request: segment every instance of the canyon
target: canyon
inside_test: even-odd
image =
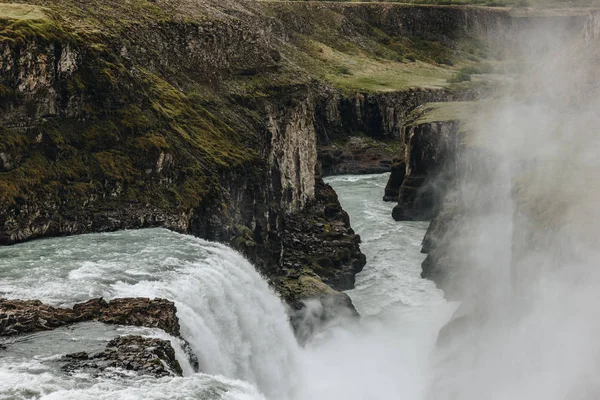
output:
[[[548,61],[548,68],[567,69],[580,58],[570,52],[556,53],[559,44],[575,42],[584,49],[598,39],[598,14],[587,9],[541,10],[485,7],[408,5],[392,3],[205,1],[133,1],[108,5],[103,1],[50,0],[15,4],[1,0],[0,13],[0,245],[15,245],[38,239],[158,227],[229,245],[245,256],[272,287],[260,287],[261,296],[273,289],[286,302],[286,311],[266,301],[265,310],[290,321],[300,342],[305,341],[306,319],[325,324],[343,315],[354,321],[359,315],[348,294],[368,261],[339,197],[323,178],[344,174],[391,173],[382,199],[396,204],[389,218],[399,221],[432,221],[423,241],[422,277],[432,279],[448,299],[464,301],[452,320],[439,334],[440,347],[467,347],[461,336],[479,329],[494,304],[496,275],[482,270],[482,259],[464,259],[485,228],[493,232],[496,225],[479,223],[490,215],[544,215],[517,221],[513,238],[499,228],[502,241],[510,242],[511,253],[493,248],[511,267],[511,276],[535,276],[535,268],[526,267],[530,245],[540,249],[557,240],[540,233],[548,213],[560,215],[564,205],[530,200],[548,198],[548,187],[538,187],[540,159],[511,147],[511,158],[529,174],[509,182],[504,174],[505,142],[489,140],[502,124],[486,125],[477,117],[495,115],[513,82],[531,81],[515,97],[528,107],[546,81],[531,78],[529,59],[560,59],[568,66]],[[0,336],[58,329],[64,325],[93,321],[159,329],[181,340],[175,304],[160,297],[162,290],[149,290],[156,299],[121,296],[108,303],[89,294],[55,307],[38,301],[0,300]],[[174,355],[182,349],[163,338],[145,339],[134,334],[113,338],[101,353],[75,352],[66,356],[66,370],[91,370],[100,375],[116,366],[159,377],[179,375],[198,366],[181,366]],[[560,98],[576,105],[595,98],[587,85],[597,78],[586,69],[590,60],[586,57],[574,74],[586,84],[548,95],[557,110]],[[280,370],[253,377],[252,367],[235,365],[242,375],[273,395],[281,395]],[[514,210],[495,201],[513,191],[521,193]],[[296,344],[277,355],[280,369],[286,372]],[[272,341],[292,342],[290,335],[278,326],[271,331]],[[252,344],[263,351],[270,345],[265,337]],[[556,171],[558,176],[573,180],[574,172]],[[229,328],[219,320],[217,337]],[[575,232],[570,244],[586,232]],[[311,324],[308,335],[320,330]],[[223,257],[234,257],[219,247]]]
[[[445,6],[408,6],[397,4],[206,2],[136,3],[134,8],[119,7],[108,13],[103,7],[58,0],[37,5],[0,4],[3,16],[1,116],[3,141],[0,150],[0,244],[11,244],[42,237],[158,226],[232,244],[245,254],[284,291],[291,304],[305,290],[329,295],[328,285],[338,290],[351,288],[354,274],[365,266],[356,237],[335,197],[320,181],[320,165],[329,163],[324,173],[335,173],[339,161],[329,147],[357,135],[392,145],[378,171],[388,171],[411,112],[424,103],[478,98],[492,90],[484,84],[449,87],[443,77],[453,73],[445,59],[484,51],[480,40],[515,42],[538,17],[514,17],[506,10]],[[387,74],[413,75],[411,68],[423,69],[426,79],[365,91],[357,88],[352,75],[331,75],[331,65],[346,52],[360,63],[377,61]],[[317,223],[302,235],[314,242],[310,258],[298,256],[289,233],[299,219]],[[550,17],[546,28],[569,32],[581,24],[585,15],[568,15],[563,18]],[[285,290],[289,281],[295,290]]]

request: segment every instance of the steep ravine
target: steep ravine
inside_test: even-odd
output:
[[[460,41],[474,36],[490,37],[493,30],[508,32],[513,23],[509,12],[490,9],[369,4],[216,2],[147,2],[103,8],[102,0],[84,3],[69,0],[31,1],[47,8],[0,3],[1,45],[0,110],[0,245],[12,244],[38,238],[159,226],[227,243],[242,251],[275,285],[292,307],[299,308],[304,297],[334,296],[347,305],[347,297],[333,290],[350,289],[365,260],[359,249],[360,239],[352,230],[334,192],[321,182],[318,152],[321,145],[359,133],[377,139],[397,138],[410,111],[424,101],[472,98],[478,92],[456,92],[438,86],[454,72],[435,59],[460,51]],[[435,88],[399,87],[391,91],[357,91],[349,74],[330,75],[341,68],[325,57],[348,48],[387,68],[423,68],[435,74]],[[421,60],[409,65],[402,52],[415,51]],[[419,38],[427,32],[426,44]]]

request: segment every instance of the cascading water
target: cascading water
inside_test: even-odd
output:
[[[250,263],[237,253],[225,246],[159,229],[151,229],[46,240],[0,249],[0,295],[7,298],[38,299],[53,305],[68,305],[94,297],[160,297],[175,301],[182,330],[182,336],[187,339],[199,359],[201,372],[239,379],[254,384],[271,399],[291,398],[294,388],[289,377],[296,374],[297,345],[281,302]],[[73,382],[55,373],[40,360],[4,359],[0,365],[0,398],[11,396],[18,398],[55,391],[65,397],[64,391],[78,391],[75,399],[107,389],[96,384],[86,388],[85,380]],[[124,392],[138,399],[157,391],[173,398],[214,392],[214,398],[227,391],[259,394],[246,384],[203,375],[150,383],[141,379],[134,389],[117,382],[105,383],[112,394],[106,394],[108,398],[122,398]],[[23,386],[15,390],[16,381]],[[36,341],[45,340],[38,334]],[[125,333],[135,330],[122,328]],[[107,340],[112,336],[102,333]],[[149,383],[153,390],[146,389]]]
[[[384,399],[401,394],[407,399],[421,399],[427,385],[429,358],[439,328],[448,318],[454,307],[446,302],[434,284],[419,277],[423,255],[419,253],[421,241],[426,229],[426,223],[396,223],[390,217],[392,204],[382,203],[380,198],[388,175],[338,177],[329,179],[352,218],[353,225],[363,238],[362,248],[369,260],[367,267],[357,278],[356,289],[348,292],[364,318],[360,322],[340,320],[313,338],[304,349],[298,348],[281,302],[247,260],[226,246],[159,229],[88,235],[38,241],[0,249],[0,297],[39,300],[58,306],[67,306],[96,297],[161,297],[176,302],[182,334],[198,357],[202,373],[194,373],[189,363],[183,362],[186,372],[183,378],[105,377],[100,379],[81,374],[69,376],[61,372],[55,360],[63,353],[101,350],[112,337],[130,333],[171,339],[182,363],[185,356],[177,340],[160,331],[134,327],[114,327],[93,323],[20,337],[12,340],[0,361],[0,399],[42,398],[47,399],[161,399],[165,398],[232,399],[262,399],[281,400]]]

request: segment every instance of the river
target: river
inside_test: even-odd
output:
[[[228,247],[160,229],[120,232],[41,240],[0,249],[0,295],[7,298],[38,299],[56,306],[66,306],[95,297],[163,297],[176,302],[183,335],[199,358],[201,373],[193,372],[179,341],[159,331],[125,327],[110,327],[93,323],[4,340],[7,347],[0,355],[0,399],[274,399],[422,399],[427,391],[432,352],[438,330],[449,318],[456,306],[446,302],[434,284],[420,278],[420,244],[428,224],[420,222],[399,223],[390,219],[392,204],[380,201],[388,175],[332,177],[327,180],[339,194],[341,203],[350,214],[353,227],[364,239],[361,247],[369,262],[357,279],[356,288],[348,292],[362,317],[360,321],[344,320],[334,321],[302,348],[297,345],[287,321],[284,306],[249,262]],[[112,338],[127,332],[170,339],[186,372],[184,377],[161,379],[116,375],[99,378],[84,374],[68,375],[60,369],[59,359],[64,353],[100,349]]]

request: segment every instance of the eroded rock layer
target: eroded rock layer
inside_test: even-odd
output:
[[[38,300],[16,300],[0,299],[0,336],[11,336],[20,334],[54,329],[63,326],[86,321],[97,321],[110,324],[140,326],[151,328],[159,328],[174,336],[179,336],[179,321],[176,315],[176,308],[173,302],[162,299],[130,298],[121,298],[107,302],[100,298],[83,303],[76,304],[70,309],[49,306]]]

